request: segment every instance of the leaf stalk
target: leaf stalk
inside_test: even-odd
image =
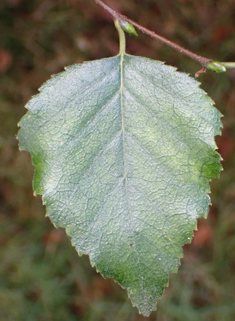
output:
[[[119,35],[120,48],[120,52],[119,52],[121,55],[125,53],[126,46],[125,35],[123,30],[121,26],[120,25],[119,20],[115,20],[114,23]]]

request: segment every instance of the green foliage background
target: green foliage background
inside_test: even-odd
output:
[[[29,155],[18,151],[16,138],[17,123],[26,111],[23,107],[33,94],[37,93],[37,88],[53,74],[62,71],[64,66],[88,60],[115,55],[118,51],[118,36],[109,16],[91,0],[87,1],[81,0],[3,0],[0,4],[0,203],[0,320],[27,320],[67,320],[116,320],[144,320],[131,305],[124,291],[111,280],[103,280],[90,266],[87,257],[79,258],[63,231],[55,230],[49,220],[44,217],[45,211],[40,200],[33,197],[31,184],[33,172]],[[179,273],[171,276],[170,286],[158,305],[158,311],[152,314],[149,320],[165,321],[180,320],[234,320],[235,316],[235,170],[235,70],[224,74],[208,73],[199,77],[203,87],[216,102],[216,106],[224,115],[223,123],[224,127],[223,136],[217,139],[219,149],[224,159],[224,171],[221,175],[221,179],[212,182],[212,206],[207,221],[201,220],[193,244],[184,246],[185,255]],[[220,1],[150,0],[109,0],[108,4],[142,24],[176,42],[204,56],[224,61],[235,61],[235,12],[233,0]],[[139,35],[139,38],[127,37],[127,52],[166,61],[184,71],[194,73],[200,66],[147,36]]]

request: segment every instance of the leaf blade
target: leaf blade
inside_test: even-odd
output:
[[[129,297],[142,314],[147,315],[156,308],[156,299],[161,296],[168,281],[168,274],[177,270],[182,253],[182,245],[190,240],[197,223],[195,218],[206,215],[210,201],[208,196],[209,188],[208,181],[214,177],[218,177],[220,169],[220,157],[215,151],[214,136],[220,133],[220,113],[213,107],[213,103],[199,87],[196,81],[164,64],[145,58],[131,56],[127,54],[70,67],[65,72],[54,77],[42,87],[40,94],[31,100],[27,107],[30,111],[20,122],[21,129],[19,133],[20,148],[30,151],[35,166],[34,191],[43,195],[43,201],[47,206],[47,214],[55,225],[65,227],[80,255],[89,254],[92,265],[105,277],[113,277],[123,288],[127,289]]]

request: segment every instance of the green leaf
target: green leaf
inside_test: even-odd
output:
[[[215,150],[214,136],[220,133],[220,112],[213,107],[213,102],[199,87],[199,83],[185,74],[176,72],[174,68],[146,58],[131,56],[123,53],[114,57],[71,66],[64,72],[55,76],[41,87],[40,94],[34,97],[27,105],[28,112],[21,120],[19,133],[20,149],[30,151],[35,168],[34,187],[35,194],[42,194],[43,202],[47,207],[47,213],[56,227],[65,227],[68,234],[79,255],[88,254],[92,265],[106,278],[113,277],[127,292],[133,304],[146,316],[156,309],[156,300],[163,294],[164,288],[168,283],[168,274],[177,271],[182,255],[182,245],[190,241],[197,226],[197,217],[206,217],[210,203],[209,192],[209,180],[218,176],[221,168],[219,155]]]

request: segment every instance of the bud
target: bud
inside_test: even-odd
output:
[[[120,25],[124,31],[128,32],[127,33],[131,35],[138,36],[138,35],[133,25],[125,20],[121,19],[119,21]]]
[[[226,71],[226,70],[225,66],[221,63],[217,61],[213,61],[213,62],[208,63],[206,67],[206,69],[217,72],[217,73],[221,73]]]

